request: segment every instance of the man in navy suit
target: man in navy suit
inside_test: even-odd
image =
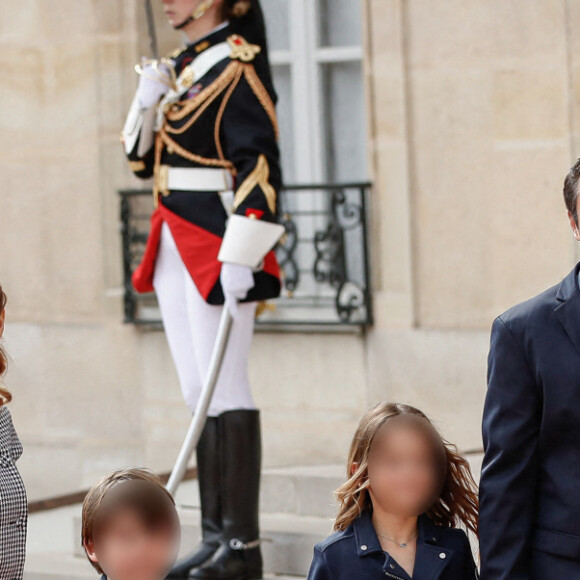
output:
[[[483,419],[484,458],[480,490],[481,580],[511,580],[580,579],[580,262],[563,281],[535,297],[508,310],[493,322],[488,363],[488,388]],[[580,233],[578,225],[580,158],[565,178],[564,197],[574,237],[580,242]]]

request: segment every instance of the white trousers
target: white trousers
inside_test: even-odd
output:
[[[207,373],[213,346],[216,338],[222,307],[208,304],[201,296],[182,260],[168,225],[163,223],[159,249],[156,259],[153,283],[160,308],[165,331],[185,401],[190,410],[194,411]],[[248,378],[248,361],[254,327],[256,303],[239,304],[237,316],[234,321],[220,374],[209,410],[209,416],[217,416],[226,411],[237,409],[255,409]]]

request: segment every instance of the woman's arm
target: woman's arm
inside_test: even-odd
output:
[[[224,109],[221,125],[221,134],[222,154],[233,163],[237,173],[233,209],[236,214],[244,216],[252,216],[271,222],[276,221],[276,211],[277,195],[281,185],[281,175],[277,137],[277,122],[273,101],[251,63],[244,63],[243,72]]]
[[[141,74],[138,87],[130,108],[122,133],[122,140],[131,170],[140,178],[149,178],[153,175],[154,161],[155,126],[157,114],[158,103],[168,90],[168,85],[163,82],[161,75],[167,74],[167,66],[149,64],[141,67]]]
[[[130,169],[134,172],[137,177],[145,179],[151,177],[153,173],[154,161],[154,125],[157,107],[155,105],[148,108],[141,107],[137,94],[135,95],[122,132],[122,140]]]

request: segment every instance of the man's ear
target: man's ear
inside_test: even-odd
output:
[[[2,336],[4,331],[5,321],[5,309],[3,309],[0,313],[0,339]]]
[[[574,237],[577,241],[580,241],[580,230],[572,213],[572,212],[568,211],[568,216],[570,224]]]
[[[90,561],[94,563],[98,563],[97,557],[94,548],[94,542],[90,540],[84,543],[84,548],[87,555]]]

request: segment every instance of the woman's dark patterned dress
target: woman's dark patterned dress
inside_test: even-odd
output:
[[[26,492],[23,482],[16,466],[16,462],[22,453],[22,446],[14,428],[9,410],[4,405],[0,409],[0,580],[22,580],[25,557],[27,522],[28,510]]]

